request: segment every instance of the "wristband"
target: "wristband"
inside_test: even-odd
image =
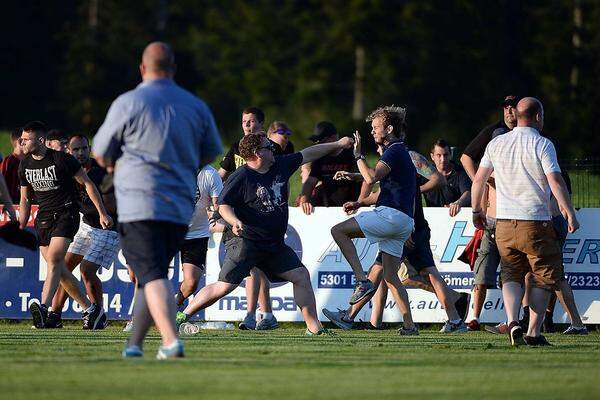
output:
[[[361,154],[361,155],[355,157],[355,161],[359,162],[357,161],[361,160],[365,160],[365,156]]]
[[[483,210],[472,210],[472,213],[477,214],[475,213],[479,213]]]

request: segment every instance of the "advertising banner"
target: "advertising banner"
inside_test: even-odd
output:
[[[330,230],[333,225],[348,218],[340,208],[317,208],[311,216],[304,215],[300,209],[291,207],[286,243],[296,252],[310,272],[320,318],[324,319],[320,309],[346,309],[353,289],[354,279],[351,269],[331,237]],[[598,255],[600,251],[600,209],[582,209],[577,212],[582,229],[567,238],[563,251],[566,276],[574,291],[579,310],[585,323],[600,323],[600,269]],[[46,265],[39,252],[26,250],[0,240],[0,318],[30,318],[26,308],[33,299],[39,299],[46,272]],[[437,268],[450,287],[457,291],[470,292],[473,282],[473,275],[468,266],[457,259],[473,235],[474,228],[471,222],[471,209],[464,209],[452,219],[445,208],[425,208],[425,215],[431,228],[431,247]],[[125,260],[120,251],[118,259],[110,268],[98,272],[104,288],[104,306],[110,319],[128,319],[132,309],[133,286],[129,281]],[[196,317],[211,320],[242,320],[246,313],[246,296],[244,282],[240,287]],[[410,304],[415,322],[440,322],[446,319],[445,313],[434,294],[416,288],[408,288]],[[302,321],[301,315],[294,302],[292,284],[271,283],[271,296],[274,315],[281,321]],[[210,239],[205,281],[211,283],[217,280],[223,258],[225,253],[220,234],[216,234]],[[480,321],[490,323],[503,321],[505,317],[500,290],[494,289],[488,291]],[[378,250],[377,245],[368,243],[367,239],[356,239],[355,244],[365,272],[372,265]],[[392,296],[389,294],[385,305],[384,322],[396,322],[402,320]],[[178,254],[171,263],[169,277],[175,290],[183,278]],[[80,310],[77,304],[69,300],[64,309],[64,318],[80,318]],[[568,318],[558,303],[554,318],[556,322],[568,322]],[[368,321],[372,304],[367,304],[356,319]]]

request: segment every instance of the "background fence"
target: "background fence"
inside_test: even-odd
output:
[[[571,180],[573,205],[577,208],[585,208],[600,207],[600,158],[594,157],[590,158],[565,160],[560,161],[561,168],[567,171]]]

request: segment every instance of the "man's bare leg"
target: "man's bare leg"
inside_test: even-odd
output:
[[[550,293],[548,290],[530,286],[529,291],[529,308],[530,316],[529,325],[527,333],[528,336],[535,337],[540,336],[541,328],[549,301]]]
[[[428,273],[431,283],[435,291],[436,296],[440,302],[444,307],[449,320],[452,321],[457,321],[461,319],[458,313],[454,304],[451,300],[451,295],[450,290],[445,282],[442,278],[437,268],[433,267],[429,267],[424,269],[425,272]]]
[[[570,317],[571,323],[574,327],[580,328],[584,327],[584,325],[579,314],[572,289],[565,278],[558,282],[559,288],[560,289],[555,292],[564,309]]]
[[[204,287],[195,295],[193,300],[188,305],[183,312],[189,317],[193,315],[199,311],[208,307],[232,291],[240,285],[238,284],[234,284],[218,281]]]
[[[503,300],[507,317],[507,321],[509,324],[515,321],[519,322],[519,314],[522,301],[524,294],[524,285],[518,282],[504,282],[502,286],[502,292]]]
[[[52,302],[52,310],[56,313],[61,314],[65,303],[68,296],[62,285],[58,287],[55,295]],[[65,259],[65,264],[68,270],[72,272],[80,263],[83,259],[83,255],[76,254],[67,252]]]
[[[402,315],[404,328],[409,330],[415,328],[411,313],[408,295],[407,291],[403,286],[398,275],[398,270],[400,265],[401,259],[386,253],[382,252],[384,279],[389,289],[393,296]]]
[[[365,281],[367,278],[364,272],[354,244],[351,239],[364,237],[364,235],[360,228],[360,227],[355,218],[351,218],[338,224],[331,228],[331,233],[334,240],[347,261],[350,265],[357,280],[360,281]]]
[[[166,279],[158,279],[147,283],[143,290],[146,302],[147,308],[155,324],[161,335],[163,346],[169,346],[179,339],[178,337],[175,325],[176,306],[169,281]],[[137,327],[138,321],[136,312],[136,322],[135,326]],[[139,304],[136,304],[136,310],[139,306]]]
[[[303,266],[279,275],[280,277],[292,283],[294,292],[294,298],[296,305],[300,308],[308,330],[313,333],[316,333],[322,330],[323,328],[318,318],[316,307],[316,302],[308,270]]]
[[[200,267],[190,263],[182,263],[182,269],[184,278],[181,284],[178,292],[175,296],[177,306],[182,306],[185,300],[195,292],[198,286],[199,280],[202,274],[202,270]]]

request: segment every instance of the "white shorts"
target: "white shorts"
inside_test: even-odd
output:
[[[106,230],[94,228],[82,221],[78,231],[69,247],[68,252],[79,255],[83,255],[83,259],[106,269],[110,268],[117,256],[119,248],[119,239],[117,231]]]
[[[401,258],[402,257],[404,244],[411,234],[414,228],[414,220],[410,217],[402,212],[392,208],[384,206],[378,206],[373,211],[369,211],[358,214],[355,218],[367,240],[371,243],[377,243],[379,247],[379,251]]]

